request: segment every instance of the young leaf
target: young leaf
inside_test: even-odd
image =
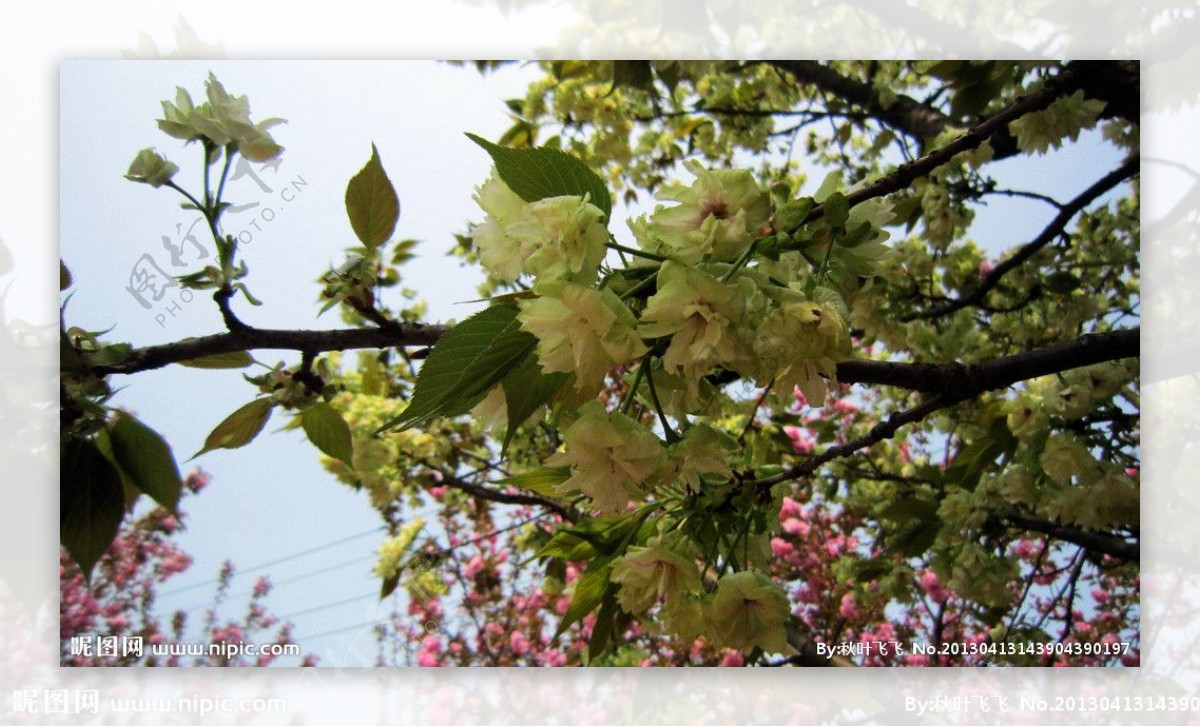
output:
[[[107,550],[117,534],[124,512],[124,493],[121,475],[117,468],[89,439],[71,438],[62,446],[60,477],[60,541],[89,580],[94,566]]]
[[[173,513],[177,513],[177,507],[183,485],[171,448],[160,435],[126,412],[118,412],[115,419],[108,427],[114,459],[120,468],[139,490]]]
[[[301,412],[300,419],[305,432],[311,442],[327,455],[341,461],[353,470],[353,446],[351,430],[339,412],[324,402],[318,402],[307,407]]]
[[[590,202],[602,211],[606,219],[611,215],[612,202],[610,194],[602,179],[582,161],[562,151],[543,147],[523,149],[514,149],[500,146],[468,132],[468,137],[483,148],[493,159],[499,176],[519,197],[528,202],[556,196],[587,196]]]
[[[543,466],[500,480],[497,484],[503,486],[511,486],[547,497],[556,498],[562,496],[555,488],[571,476],[571,467],[547,467]]]
[[[377,247],[387,241],[393,233],[399,217],[400,208],[398,198],[391,182],[384,170],[376,147],[372,143],[372,155],[369,161],[348,183],[345,196],[345,204],[352,228],[360,241],[369,248]]]
[[[194,368],[215,369],[232,369],[243,368],[254,363],[255,359],[246,351],[235,351],[226,353],[216,354],[180,361],[180,365]]]
[[[234,449],[250,443],[261,431],[269,418],[274,403],[269,399],[257,399],[240,408],[223,420],[208,436],[204,446],[193,458],[212,450],[220,448]]]
[[[546,374],[542,372],[536,354],[532,352],[501,381],[505,397],[508,423],[501,451],[503,455],[517,430],[537,409],[551,399],[569,378],[567,374],[560,372]]]
[[[463,393],[469,388],[474,388],[468,374],[474,376],[478,369],[471,369],[472,363],[490,349],[493,345],[512,325],[518,312],[515,306],[501,305],[490,307],[466,319],[449,330],[437,343],[422,364],[408,408],[401,414],[381,427],[379,431],[408,428],[421,421],[434,416],[448,416],[465,413],[474,403],[464,406]]]

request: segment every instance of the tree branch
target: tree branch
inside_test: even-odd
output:
[[[1004,387],[1023,380],[1102,362],[1138,356],[1140,328],[1101,334],[1089,334],[1070,342],[977,364],[898,364],[887,362],[847,362],[838,365],[839,380],[895,385],[935,394],[917,406],[891,415],[877,424],[865,435],[833,447],[792,467],[778,475],[753,481],[754,486],[765,487],[812,475],[821,466],[835,459],[847,456],[891,437],[903,426],[921,421],[934,412],[967,400],[985,391]]]
[[[842,75],[828,66],[816,61],[798,60],[776,60],[767,62],[772,66],[789,74],[801,83],[811,84],[821,91],[834,95],[863,108],[872,116],[905,133],[918,139],[936,137],[952,122],[947,116],[937,109],[922,103],[906,95],[897,95],[896,100],[885,109],[879,100],[878,94],[871,84]]]
[[[1000,515],[997,519],[1006,526],[1018,529],[1042,533],[1051,537],[1078,545],[1090,551],[1109,555],[1120,560],[1135,562],[1140,561],[1140,544],[1123,539],[1112,535],[1026,516],[1016,513]]]
[[[132,374],[206,356],[259,349],[267,349],[324,352],[357,349],[415,346],[431,346],[448,330],[448,326],[411,323],[394,323],[385,328],[332,329],[328,330],[291,330],[263,329],[246,326],[234,331],[134,349],[127,359],[117,364],[96,367],[92,370],[98,375],[117,374]]]
[[[1015,253],[995,266],[983,279],[979,286],[968,294],[945,302],[928,310],[903,317],[902,321],[940,317],[969,306],[981,304],[988,293],[996,287],[1004,276],[1019,266],[1063,234],[1068,223],[1095,200],[1125,181],[1139,173],[1140,165],[1138,158],[1130,158],[1119,167],[1103,177],[1061,208],[1055,217],[1036,238],[1018,249]]]
[[[1017,99],[1005,108],[967,131],[944,146],[913,161],[899,166],[894,171],[871,184],[846,196],[851,207],[873,198],[884,196],[908,187],[913,181],[928,174],[938,167],[948,162],[957,154],[977,148],[998,132],[1006,132],[1009,123],[1027,114],[1042,110],[1050,105],[1062,94],[1074,86],[1076,73],[1073,66],[1069,65],[1059,75],[1049,80],[1038,90]],[[805,217],[805,223],[818,219],[824,215],[824,205],[818,205]]]
[[[840,382],[885,385],[931,393],[947,393],[968,398],[984,391],[1001,388],[1020,381],[1103,362],[1140,356],[1140,327],[1097,334],[1089,334],[1067,342],[974,364],[949,363],[937,364],[905,363],[858,360],[837,363],[837,377]]]
[[[439,473],[442,477],[441,484],[460,490],[474,497],[502,504],[527,505],[540,507],[558,514],[566,521],[573,522],[579,520],[579,514],[571,508],[547,498],[531,493],[507,493],[464,480],[439,468],[423,463],[431,470]]]

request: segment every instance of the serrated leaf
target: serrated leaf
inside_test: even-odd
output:
[[[511,486],[547,497],[556,498],[561,496],[556,487],[566,481],[571,475],[571,467],[550,467],[544,466],[500,480],[497,484],[503,486]]]
[[[531,348],[532,336],[513,328],[518,308],[509,305],[491,306],[456,325],[440,338],[421,367],[408,408],[378,430],[405,429],[434,416],[453,416],[467,412],[479,399],[521,360],[509,360],[518,354],[523,358]]]
[[[126,412],[118,412],[115,419],[108,427],[113,455],[117,464],[135,486],[171,512],[178,515],[178,502],[184,486],[171,448],[159,434]]]
[[[568,379],[569,375],[561,372],[543,373],[535,353],[531,351],[501,382],[505,397],[507,416],[507,425],[501,452],[502,456],[519,428],[540,407],[546,403],[558,392]]]
[[[341,461],[353,470],[353,440],[350,428],[340,413],[326,403],[318,402],[304,408],[300,415],[301,423],[310,441],[325,454]]]
[[[359,240],[370,249],[376,247],[387,241],[393,234],[400,212],[399,201],[394,188],[383,167],[376,147],[372,143],[372,155],[369,161],[348,183],[345,195],[346,210],[352,227]]]
[[[587,196],[590,202],[602,211],[606,220],[610,217],[612,206],[611,196],[603,180],[582,161],[562,151],[543,147],[523,149],[513,149],[500,146],[468,132],[467,137],[483,148],[492,158],[498,174],[514,193],[527,202],[558,196]]]
[[[204,447],[193,456],[195,457],[218,448],[232,449],[241,447],[249,443],[261,432],[269,417],[274,404],[270,399],[263,398],[254,400],[235,411],[213,429],[207,438]]]
[[[246,351],[236,351],[226,353],[214,354],[197,358],[180,361],[180,365],[194,368],[211,369],[232,369],[243,368],[255,363],[255,359]]]
[[[89,439],[71,438],[63,445],[60,454],[60,542],[90,581],[92,569],[110,546],[117,533],[124,514],[125,498],[121,475],[116,466]]]

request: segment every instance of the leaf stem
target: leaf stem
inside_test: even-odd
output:
[[[645,376],[652,401],[665,433],[667,444],[671,445],[680,439],[679,435],[672,429],[658,397],[651,370],[647,367]],[[643,361],[649,360],[649,355]]]
[[[742,267],[747,263],[755,251],[761,239],[762,238],[755,238],[746,249],[733,264],[729,271],[721,278],[721,282],[728,282],[731,277]]]
[[[635,256],[660,262],[667,262],[669,258],[656,254],[628,247],[620,244],[614,241],[609,241],[606,246],[612,249]]]
[[[620,300],[625,301],[632,297],[646,288],[657,279],[658,271],[656,270],[632,288],[619,296]]]
[[[647,366],[650,356],[643,356],[642,362],[635,373],[632,383],[621,405],[620,412],[627,415],[631,408],[636,395],[637,389],[639,388]]]

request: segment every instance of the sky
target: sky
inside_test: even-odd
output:
[[[165,274],[181,274],[161,240],[167,236],[185,265],[198,261],[199,250],[185,240],[189,231],[203,241],[203,225],[190,229],[197,215],[179,209],[177,193],[127,181],[122,176],[138,150],[151,145],[181,166],[175,181],[193,190],[199,188],[200,150],[160,133],[154,122],[178,84],[202,100],[205,79],[212,70],[231,93],[249,95],[254,120],[276,115],[288,121],[272,131],[285,150],[276,169],[254,166],[227,185],[227,198],[236,205],[258,205],[225,217],[226,228],[242,239],[251,290],[265,305],[253,309],[239,298],[234,307],[250,325],[275,328],[340,327],[335,310],[317,320],[319,287],[315,282],[355,241],[343,208],[345,183],[366,162],[375,143],[403,206],[395,237],[422,239],[417,258],[405,266],[403,279],[429,302],[429,320],[461,319],[478,309],[476,286],[483,276],[444,257],[456,233],[481,216],[471,196],[490,171],[489,157],[462,134],[467,131],[495,139],[511,124],[502,100],[522,93],[537,69],[513,65],[484,79],[472,68],[420,62],[225,63],[221,62],[71,62],[63,65],[61,77],[61,251],[77,282],[67,310],[70,323],[140,346],[220,331],[223,325],[209,297],[198,293],[189,303],[170,287],[158,301],[150,290],[140,300],[128,291],[130,273],[147,254]],[[219,421],[258,392],[236,372],[191,369],[175,366],[122,380],[113,404],[131,410],[171,442],[184,471],[198,466],[212,476],[208,490],[184,502],[186,528],[177,543],[195,558],[193,567],[160,589],[161,610],[185,609],[197,620],[211,603],[221,562],[231,558],[237,570],[224,613],[238,618],[255,579],[264,573],[279,585],[265,603],[275,614],[293,622],[296,641],[327,665],[368,663],[374,651],[368,623],[387,614],[391,604],[378,602],[378,580],[371,572],[374,551],[383,538],[380,519],[363,495],[340,484],[319,465],[316,451],[299,432],[276,432],[286,420],[276,413],[261,437],[244,449],[215,451],[185,462]],[[262,362],[297,361],[295,353],[257,352]]]
[[[201,252],[186,237],[205,238],[195,214],[180,209],[178,194],[121,178],[138,149],[151,146],[181,166],[175,181],[193,190],[199,186],[200,150],[160,133],[154,121],[179,84],[200,100],[210,70],[234,95],[248,94],[255,121],[271,116],[288,120],[272,132],[286,150],[276,163],[234,169],[226,197],[237,206],[224,216],[227,231],[240,237],[251,290],[265,305],[253,309],[235,297],[234,308],[251,325],[274,328],[339,327],[336,311],[318,319],[317,277],[342,261],[343,250],[355,242],[342,205],[346,182],[367,160],[374,142],[402,203],[396,239],[417,238],[417,258],[403,268],[404,282],[429,303],[428,321],[461,319],[478,309],[479,272],[446,257],[454,234],[482,216],[470,196],[489,174],[490,160],[463,132],[496,139],[511,123],[502,100],[519,96],[539,73],[531,64],[511,65],[484,78],[473,68],[423,62],[64,62],[60,78],[61,163],[60,176],[62,254],[77,282],[67,310],[69,323],[141,346],[221,331],[222,321],[208,296],[168,288],[160,299],[127,290],[133,269],[152,263],[166,276],[194,270]],[[183,469],[199,467],[212,476],[210,488],[184,502],[186,528],[176,542],[196,559],[192,568],[160,589],[161,612],[183,609],[196,621],[212,603],[218,569],[229,558],[237,570],[222,616],[239,618],[256,577],[268,574],[276,587],[265,603],[274,614],[294,624],[294,639],[325,666],[369,665],[376,650],[370,628],[396,605],[378,600],[378,579],[371,573],[374,551],[384,537],[380,519],[364,496],[338,483],[318,464],[316,451],[298,431],[278,432],[286,420],[277,413],[262,436],[243,449],[213,451],[185,463],[219,421],[258,392],[235,372],[173,367],[119,380],[114,405],[129,409],[171,442]],[[1117,156],[1092,133],[1056,155],[1052,164],[1004,160],[993,167],[1009,187],[1069,198],[1113,167]],[[1047,205],[1025,199],[994,197],[979,211],[973,232],[992,254],[1031,239],[1054,214]],[[298,360],[292,352],[256,352],[265,364]],[[805,192],[814,190],[824,174],[814,173]],[[627,230],[618,222],[613,230],[628,242]]]

